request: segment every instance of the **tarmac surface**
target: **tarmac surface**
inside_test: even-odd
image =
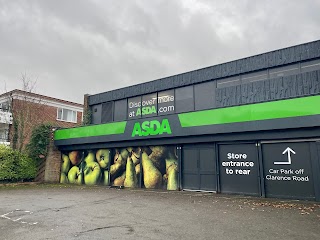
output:
[[[312,202],[257,198],[240,196],[198,192],[174,192],[162,191],[118,189],[102,187],[93,187],[62,185],[40,184],[36,185],[16,185],[0,186],[0,239],[20,240],[53,239],[182,239],[288,239],[320,239],[320,203]]]

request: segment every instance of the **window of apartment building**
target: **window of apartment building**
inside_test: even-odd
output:
[[[0,129],[0,142],[4,142],[8,141],[9,137],[9,130],[5,129]]]
[[[0,109],[3,111],[9,111],[10,110],[9,107],[10,106],[9,102],[2,102],[4,103],[0,103]]]
[[[69,122],[77,123],[77,111],[72,110],[63,108],[58,108],[57,111],[57,120]]]

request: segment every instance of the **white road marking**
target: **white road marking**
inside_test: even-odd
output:
[[[19,209],[15,209],[17,210],[11,211],[0,216],[0,218],[4,218],[12,221],[13,222],[18,222],[24,224],[35,225],[39,223],[37,222],[29,223],[25,221],[20,221],[23,217],[24,216],[19,217],[16,219],[12,219],[6,215],[12,214],[16,212],[19,212],[20,211],[24,213],[29,213],[30,215],[34,212],[26,210],[24,211]]]
[[[21,220],[22,218],[21,217],[19,218],[11,221],[15,222]]]

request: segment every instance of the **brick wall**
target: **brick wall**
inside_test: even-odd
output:
[[[48,123],[52,124],[52,126],[64,128],[74,127],[78,126],[82,124],[82,113],[77,111],[77,123],[74,123],[57,120],[57,107],[55,107],[43,104],[41,102],[37,103],[38,102],[29,102],[21,100],[13,99],[12,106],[13,118],[23,118],[25,122],[24,125],[24,132],[23,130],[24,139],[23,146],[25,146],[29,141],[31,134],[32,130],[34,126],[39,125],[43,123]],[[9,134],[10,142],[12,142],[13,132],[13,127],[14,126],[10,125]]]
[[[50,137],[50,141],[49,145],[48,152],[45,164],[44,179],[45,182],[58,183],[59,183],[60,179],[61,163],[61,155],[60,151],[56,148],[54,144],[53,137]]]

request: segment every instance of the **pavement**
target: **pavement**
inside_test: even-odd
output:
[[[265,199],[235,195],[225,195],[212,193],[175,191],[168,191],[117,189],[98,186],[91,187],[54,184],[10,185],[0,185],[0,240],[68,239],[202,239],[291,239],[313,239],[320,239],[320,203],[314,202],[282,200],[276,199]]]

